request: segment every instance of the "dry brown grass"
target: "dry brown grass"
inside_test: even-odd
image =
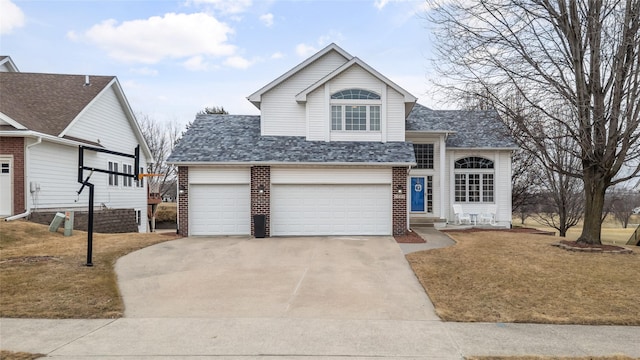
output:
[[[13,352],[4,350],[0,350],[0,359],[5,360],[30,360],[37,359],[43,357],[47,356],[46,355],[42,354],[36,354],[21,352]]]
[[[113,268],[116,260],[127,253],[161,242],[175,238],[175,235],[130,233],[120,234],[94,234],[93,245],[93,267],[83,266],[86,262],[87,233],[74,230],[74,236],[64,237],[61,230],[57,233],[50,233],[47,226],[24,221],[0,222],[0,295],[0,317],[50,318],[113,318],[123,316],[123,305],[116,282],[116,275]]]
[[[503,232],[487,232],[465,233],[449,233],[457,242],[456,246],[410,254],[407,257],[416,274],[432,300],[440,317],[447,321],[478,322],[514,322],[563,324],[640,325],[640,308],[636,305],[640,295],[640,260],[638,251],[630,255],[581,253],[571,252],[550,246],[557,238],[537,235]]]
[[[640,215],[632,215],[630,219],[630,223],[629,227],[625,229],[621,225],[613,216],[609,215],[604,221],[602,225],[601,240],[605,244],[625,245],[637,227],[632,225],[640,223]],[[532,218],[526,218],[524,225],[521,222],[519,218],[513,218],[513,222],[514,226],[523,226],[530,227],[546,231],[554,231],[558,236],[558,231],[550,227],[545,227]],[[580,221],[577,226],[569,229],[567,233],[566,239],[570,241],[575,241],[581,235],[582,229],[582,221]]]

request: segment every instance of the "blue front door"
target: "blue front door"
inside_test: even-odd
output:
[[[424,193],[425,195],[424,178],[422,177],[411,177],[411,212],[425,212],[425,201]]]

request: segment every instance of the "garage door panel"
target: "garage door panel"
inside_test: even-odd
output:
[[[189,209],[190,229],[190,235],[245,235],[250,234],[250,186],[245,184],[240,185],[216,184],[191,184],[190,189]]]
[[[273,235],[389,235],[391,231],[391,190],[390,185],[273,185],[271,191],[271,229]]]

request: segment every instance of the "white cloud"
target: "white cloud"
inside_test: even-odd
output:
[[[269,13],[265,14],[264,14],[259,17],[260,20],[265,26],[270,27],[272,26],[274,22],[274,18],[273,14]]]
[[[245,69],[249,67],[254,63],[240,56],[233,56],[228,58],[227,58],[224,63],[226,65],[233,68],[240,69]]]
[[[284,58],[284,54],[281,52],[276,52],[272,54],[270,58],[273,59],[279,59]]]
[[[330,31],[329,34],[323,35],[318,38],[315,45],[311,45],[302,43],[297,45],[295,50],[297,55],[301,57],[307,57],[315,53],[325,46],[332,42],[336,42],[337,43],[344,40],[344,36],[339,32],[334,31]]]
[[[188,0],[186,4],[204,5],[211,6],[215,10],[219,12],[224,15],[235,14],[239,14],[244,12],[252,6],[252,0]]]
[[[296,54],[301,57],[307,57],[317,52],[319,50],[314,47],[310,45],[304,44],[298,44],[296,47]]]
[[[156,76],[158,75],[158,71],[154,69],[147,67],[142,67],[138,68],[131,68],[129,71],[132,73],[145,76]]]
[[[192,57],[184,62],[183,61],[183,65],[187,70],[194,71],[205,71],[209,69],[210,65],[206,62],[202,56],[199,55],[197,56]]]
[[[120,23],[113,19],[107,20],[92,27],[83,34],[83,38],[105,50],[111,57],[126,62],[154,64],[166,58],[192,58],[196,56],[206,56],[213,57],[230,56],[235,53],[236,47],[228,43],[228,35],[233,33],[233,29],[209,14],[201,13],[185,14],[168,13],[161,17],[156,16],[146,19],[127,21]],[[68,35],[69,38],[79,37],[71,31]]]
[[[0,22],[0,34],[7,34],[11,33],[15,29],[24,26],[25,19],[24,14],[21,9],[10,0],[0,0],[0,13],[2,14],[2,18]]]

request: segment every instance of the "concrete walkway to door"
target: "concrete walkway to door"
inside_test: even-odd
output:
[[[125,316],[129,318],[152,317],[259,317],[335,319],[418,320],[438,320],[432,305],[392,237],[288,237],[257,239],[242,237],[192,237],[156,245],[125,256],[118,261],[116,269],[125,304]]]

